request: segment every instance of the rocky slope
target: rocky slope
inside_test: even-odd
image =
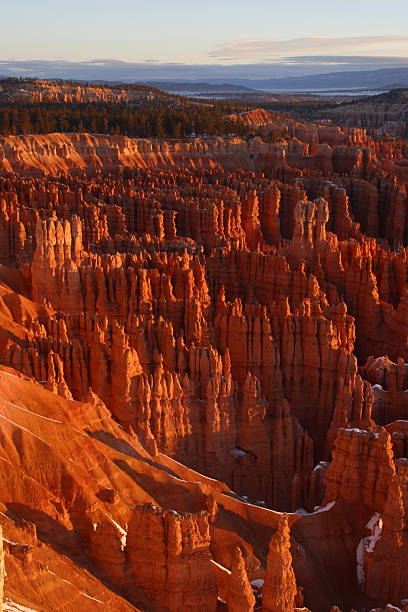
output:
[[[406,402],[408,346],[406,143],[371,139],[365,131],[287,121],[275,140],[226,138],[166,142],[80,134],[0,138],[0,512],[6,572],[4,599],[35,610],[95,609],[209,612],[218,610],[275,612],[385,609],[389,603],[403,611],[407,597],[408,424]]]
[[[138,85],[126,86],[93,85],[82,83],[46,80],[10,79],[0,79],[0,100],[39,103],[89,103],[96,102],[127,103],[137,101],[144,98],[152,99],[158,95],[165,95],[152,87]]]
[[[250,128],[256,130],[260,128],[264,128],[269,126],[274,123],[272,114],[264,109],[260,108],[250,110],[239,113],[230,114],[229,118],[235,121],[240,121]]]
[[[329,112],[329,116],[337,123],[349,126],[365,128],[371,131],[376,131],[381,134],[387,134],[398,137],[406,137],[408,133],[408,89],[404,88],[394,89],[386,93],[343,104]]]

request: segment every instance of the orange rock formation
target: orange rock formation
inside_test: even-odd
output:
[[[290,532],[286,516],[282,515],[276,532],[272,537],[270,541],[265,579],[265,583],[263,588],[262,607],[262,612],[289,612],[294,610],[297,591],[295,576],[292,566],[292,559],[290,551]]]
[[[33,609],[192,611],[313,611],[404,608],[407,591],[408,407],[408,319],[407,260],[405,142],[371,137],[364,130],[284,120],[281,134],[250,139],[226,138],[165,142],[83,134],[0,138],[0,524],[3,528],[6,573],[5,600]]]

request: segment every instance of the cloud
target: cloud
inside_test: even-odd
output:
[[[210,57],[228,61],[257,60],[273,58],[281,58],[294,55],[313,55],[323,53],[337,55],[343,52],[349,52],[375,55],[379,54],[386,55],[390,53],[394,55],[397,48],[408,56],[408,36],[388,35],[384,36],[342,37],[306,37],[280,41],[274,40],[237,40],[220,44],[213,50],[208,53]]]
[[[377,68],[377,69],[402,66],[408,66],[408,57],[380,56],[367,56],[359,55],[355,56],[335,55],[318,55],[314,56],[308,55],[306,56],[295,56],[265,60],[265,63],[269,61],[272,65],[276,64],[299,65],[311,66],[315,65],[324,66],[336,66],[345,67],[349,70],[361,70]]]

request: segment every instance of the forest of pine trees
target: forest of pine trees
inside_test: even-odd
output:
[[[223,135],[231,133],[242,135],[248,130],[245,126],[226,117],[228,113],[235,112],[237,106],[222,101],[211,104],[201,104],[187,101],[183,102],[174,99],[152,100],[144,100],[136,104],[123,104],[104,102],[80,103],[41,103],[0,101],[0,136],[59,132],[86,132],[103,134],[122,135],[133,137],[149,137],[184,138],[193,133],[200,135]]]

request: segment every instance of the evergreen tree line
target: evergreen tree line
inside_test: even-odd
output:
[[[235,111],[235,106],[224,103],[215,103],[211,105],[205,105],[194,103],[178,103],[174,100],[153,100],[131,105],[105,102],[79,103],[62,103],[0,102],[0,135],[6,136],[11,135],[63,132],[85,132],[116,135],[124,135],[132,137],[183,138],[194,133],[198,135],[223,135],[231,133],[242,135],[249,129],[240,123],[228,119],[226,115]]]

